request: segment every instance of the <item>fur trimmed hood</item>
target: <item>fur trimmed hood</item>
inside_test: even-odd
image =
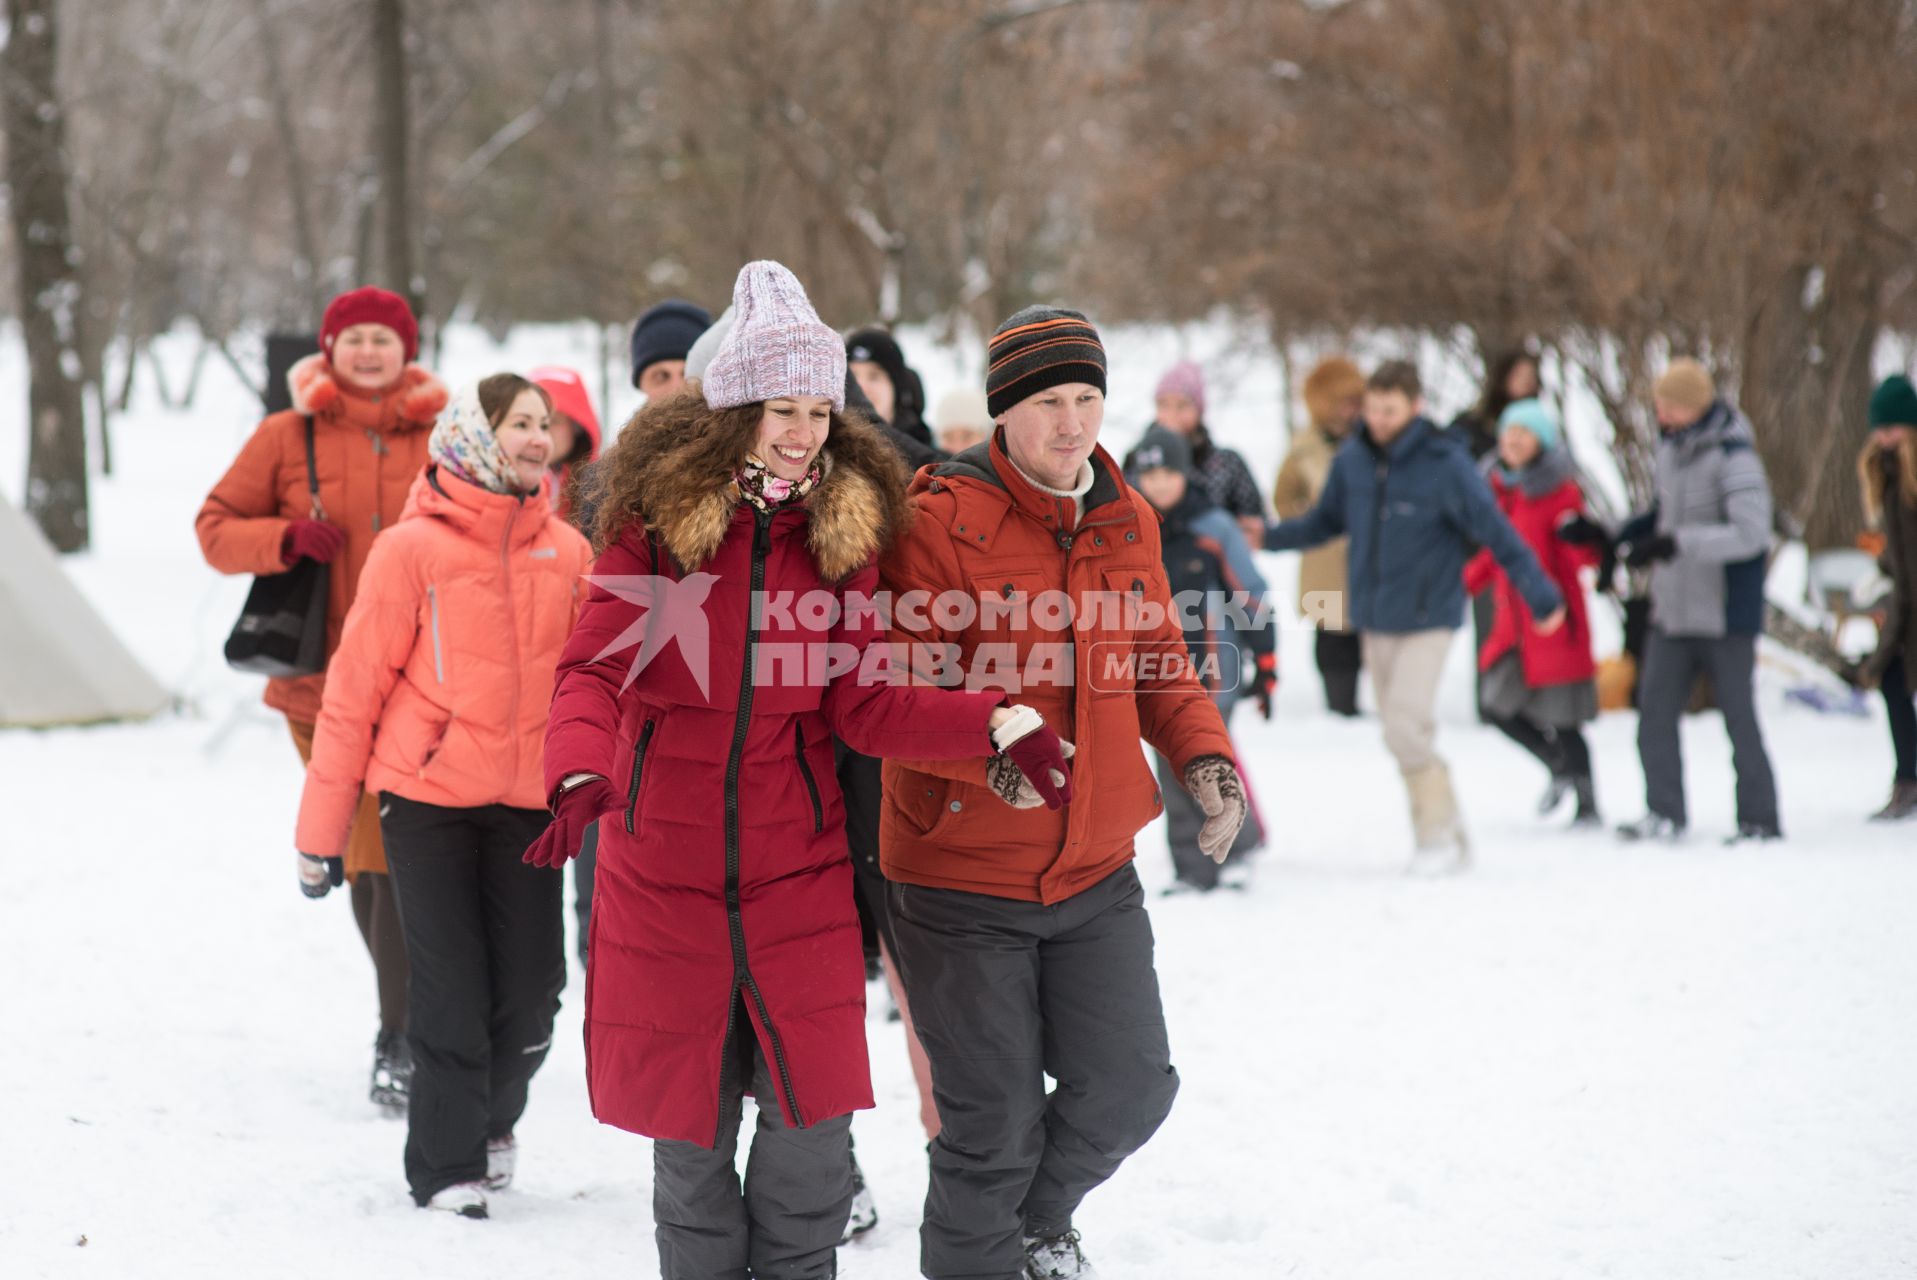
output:
[[[397,412],[390,420],[381,414],[382,421],[391,421],[388,430],[407,431],[430,427],[451,398],[446,386],[438,377],[417,364],[409,363],[404,368],[392,393],[397,405]],[[348,393],[340,384],[333,369],[324,355],[316,353],[300,359],[288,372],[287,378],[294,411],[328,417],[347,397]]]
[[[605,505],[600,532],[637,517],[646,529],[656,531],[675,560],[689,572],[708,562],[724,540],[742,499],[735,478],[758,432],[757,405],[725,410],[710,409],[696,385],[676,396],[644,408],[629,421],[597,469]],[[842,582],[888,547],[910,518],[905,499],[906,475],[896,452],[874,424],[855,412],[834,415],[822,456],[826,475],[802,504],[807,517],[806,543],[823,579]]]

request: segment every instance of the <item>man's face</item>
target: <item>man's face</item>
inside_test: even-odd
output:
[[[654,362],[641,371],[639,388],[649,400],[656,401],[671,397],[685,387],[685,359],[668,359]]]
[[[881,420],[891,424],[896,406],[896,390],[891,378],[882,366],[873,361],[852,360],[848,366],[855,379]]]
[[[1413,399],[1400,390],[1367,389],[1364,395],[1363,408],[1364,421],[1374,441],[1381,445],[1389,444],[1415,419],[1422,406],[1421,398]]]
[[[1702,416],[1702,410],[1693,410],[1676,405],[1663,399],[1654,397],[1655,414],[1660,428],[1667,433],[1675,433],[1695,424]]]
[[[1007,453],[1024,472],[1049,488],[1064,490],[1075,487],[1082,467],[1093,452],[1102,423],[1105,405],[1104,393],[1089,383],[1068,383],[1047,388],[1010,407],[997,421],[1005,428]]]

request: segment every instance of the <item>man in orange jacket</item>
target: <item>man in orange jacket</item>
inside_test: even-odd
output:
[[[920,1266],[928,1278],[1089,1275],[1071,1220],[1078,1203],[1156,1131],[1176,1094],[1142,891],[1132,863],[1135,833],[1163,809],[1141,737],[1168,758],[1206,815],[1200,847],[1222,861],[1247,810],[1225,725],[1192,669],[1162,565],[1158,521],[1097,441],[1104,410],[1106,357],[1095,328],[1077,311],[1033,306],[1004,321],[990,341],[987,389],[993,439],[917,474],[910,493],[917,518],[880,565],[901,657],[919,678],[1012,690],[1073,744],[1071,801],[1055,808],[1004,756],[966,762],[887,760],[881,843],[905,986],[929,1060],[942,1130],[932,1147]]]

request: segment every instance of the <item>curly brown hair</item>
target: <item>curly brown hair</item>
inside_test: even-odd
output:
[[[595,512],[590,536],[596,554],[611,546],[635,518],[651,529],[686,521],[695,506],[731,484],[756,441],[764,413],[763,401],[720,410],[708,407],[696,383],[671,397],[646,404],[625,423],[613,444],[589,470],[587,506]],[[885,510],[878,518],[889,533],[904,524],[905,469],[871,423],[857,412],[832,412],[825,451],[837,463],[849,463],[880,480]]]

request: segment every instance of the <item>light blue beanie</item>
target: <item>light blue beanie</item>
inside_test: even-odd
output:
[[[1542,450],[1548,453],[1559,445],[1560,432],[1557,422],[1542,402],[1533,397],[1513,402],[1503,411],[1498,424],[1500,433],[1512,426],[1523,427],[1537,439]]]

